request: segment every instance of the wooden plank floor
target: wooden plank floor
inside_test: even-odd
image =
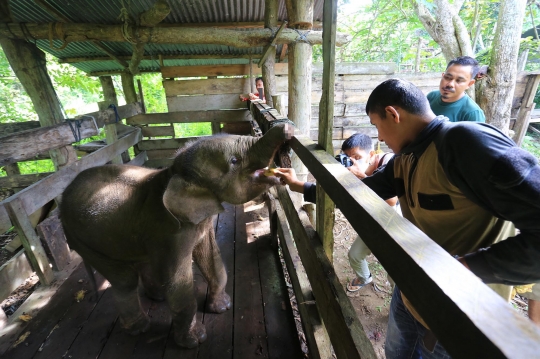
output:
[[[229,358],[233,359],[256,358],[303,358],[277,252],[277,243],[272,243],[269,233],[269,226],[263,205],[226,206],[226,211],[219,215],[216,227],[216,236],[228,274],[227,290],[233,302],[231,310],[221,314],[206,313],[207,284],[195,266],[194,276],[199,310],[197,314],[205,325],[208,339],[196,349],[182,349],[175,344],[172,338],[170,313],[165,303],[152,302],[145,297],[141,298],[142,305],[151,318],[151,325],[148,331],[138,336],[130,336],[121,329],[108,282],[101,276],[97,276],[99,290],[97,302],[89,300],[88,295],[80,302],[75,301],[75,292],[90,289],[87,275],[81,264],[58,290],[50,301],[26,326],[18,337],[27,336],[18,343],[2,343],[8,350],[0,355],[1,359],[15,358],[20,359],[40,358],[109,359],[135,358],[153,359],[165,359],[180,358],[186,359]]]

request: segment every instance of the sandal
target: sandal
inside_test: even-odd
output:
[[[359,290],[372,282],[372,277],[370,274],[370,276],[365,283],[358,283],[360,279],[357,277],[356,277],[348,283],[346,287],[347,291],[351,292],[355,292]]]

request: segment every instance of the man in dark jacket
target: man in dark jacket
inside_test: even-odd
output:
[[[403,216],[418,227],[450,254],[459,256],[459,261],[486,283],[498,283],[511,285],[540,282],[540,172],[540,168],[535,157],[516,146],[514,142],[497,129],[487,124],[466,122],[452,123],[442,116],[435,117],[424,94],[410,82],[392,78],[380,84],[371,94],[366,105],[366,111],[372,124],[377,127],[379,140],[385,142],[396,154],[385,168],[362,181],[384,199],[398,195]],[[442,358],[450,357],[439,343],[427,350],[420,344],[428,327],[396,286],[392,300],[385,349],[387,358],[415,357]],[[507,221],[512,222],[521,232],[510,239],[511,227]]]

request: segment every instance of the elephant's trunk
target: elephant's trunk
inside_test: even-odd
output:
[[[249,151],[249,161],[251,169],[260,169],[268,166],[282,143],[290,139],[291,139],[294,133],[294,128],[291,124],[282,123],[271,128],[265,135],[252,145]]]

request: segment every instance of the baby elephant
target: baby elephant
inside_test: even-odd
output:
[[[65,190],[60,208],[62,221],[69,246],[81,255],[87,265],[91,265],[108,280],[118,309],[122,326],[134,335],[146,330],[150,320],[141,308],[137,289],[140,278],[148,297],[157,300],[166,300],[172,314],[175,342],[182,347],[193,348],[206,339],[205,326],[196,320],[197,306],[193,288],[192,257],[198,265],[209,286],[209,309],[217,314],[225,311],[231,307],[230,296],[224,291],[227,277],[214,236],[212,217],[224,210],[221,203],[241,204],[249,201],[266,191],[270,186],[280,183],[276,177],[264,175],[264,167],[268,166],[278,148],[293,135],[293,127],[287,124],[278,124],[259,139],[249,136],[220,135],[199,139],[180,149],[171,167],[159,170],[123,165],[109,165],[92,168],[81,172]]]

